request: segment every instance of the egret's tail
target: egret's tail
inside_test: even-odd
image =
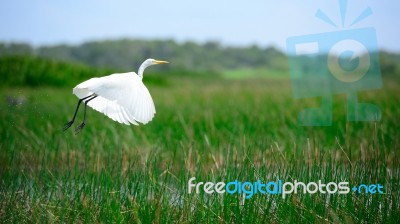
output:
[[[74,88],[73,89],[73,94],[74,94],[80,99],[81,99],[94,94],[94,92],[90,91],[89,88],[91,86],[97,81],[97,78],[93,78],[81,83]]]

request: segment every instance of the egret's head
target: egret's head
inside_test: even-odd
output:
[[[148,59],[144,61],[139,68],[138,73],[139,76],[142,77],[143,77],[143,73],[144,69],[152,65],[162,64],[166,64],[170,62],[159,60],[152,59]]]
[[[170,62],[166,61],[152,59],[148,59],[143,63],[146,63],[148,66],[153,65],[162,64],[166,64]]]

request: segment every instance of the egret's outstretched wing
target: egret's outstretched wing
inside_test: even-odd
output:
[[[87,104],[94,109],[106,115],[114,120],[129,125],[129,122],[138,126],[138,122],[145,124],[152,120],[156,112],[154,104],[150,94],[140,78],[133,72],[127,73],[115,74],[99,78],[93,78],[79,84],[73,89],[73,93],[81,99],[82,98],[94,94],[98,96]]]

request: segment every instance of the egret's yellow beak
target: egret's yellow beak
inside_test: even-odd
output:
[[[167,61],[155,60],[154,63],[157,64],[166,64],[170,62]]]

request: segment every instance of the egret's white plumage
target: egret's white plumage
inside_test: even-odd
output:
[[[113,120],[128,125],[132,124],[137,125],[140,123],[145,124],[152,120],[156,112],[153,100],[148,90],[142,81],[144,69],[151,65],[169,63],[152,59],[148,59],[140,66],[138,74],[134,72],[122,73],[114,74],[102,77],[92,78],[79,84],[73,89],[73,93],[81,100],[96,96],[91,99],[83,102],[92,108],[104,114]]]
[[[106,115],[117,122],[129,125],[130,123],[138,125],[138,122],[145,124],[152,120],[156,112],[152,98],[148,90],[138,75],[133,72],[126,73],[114,74],[99,78],[93,78],[79,84],[73,89],[73,93],[80,99],[94,94],[99,96],[89,102],[88,101],[88,106]]]

